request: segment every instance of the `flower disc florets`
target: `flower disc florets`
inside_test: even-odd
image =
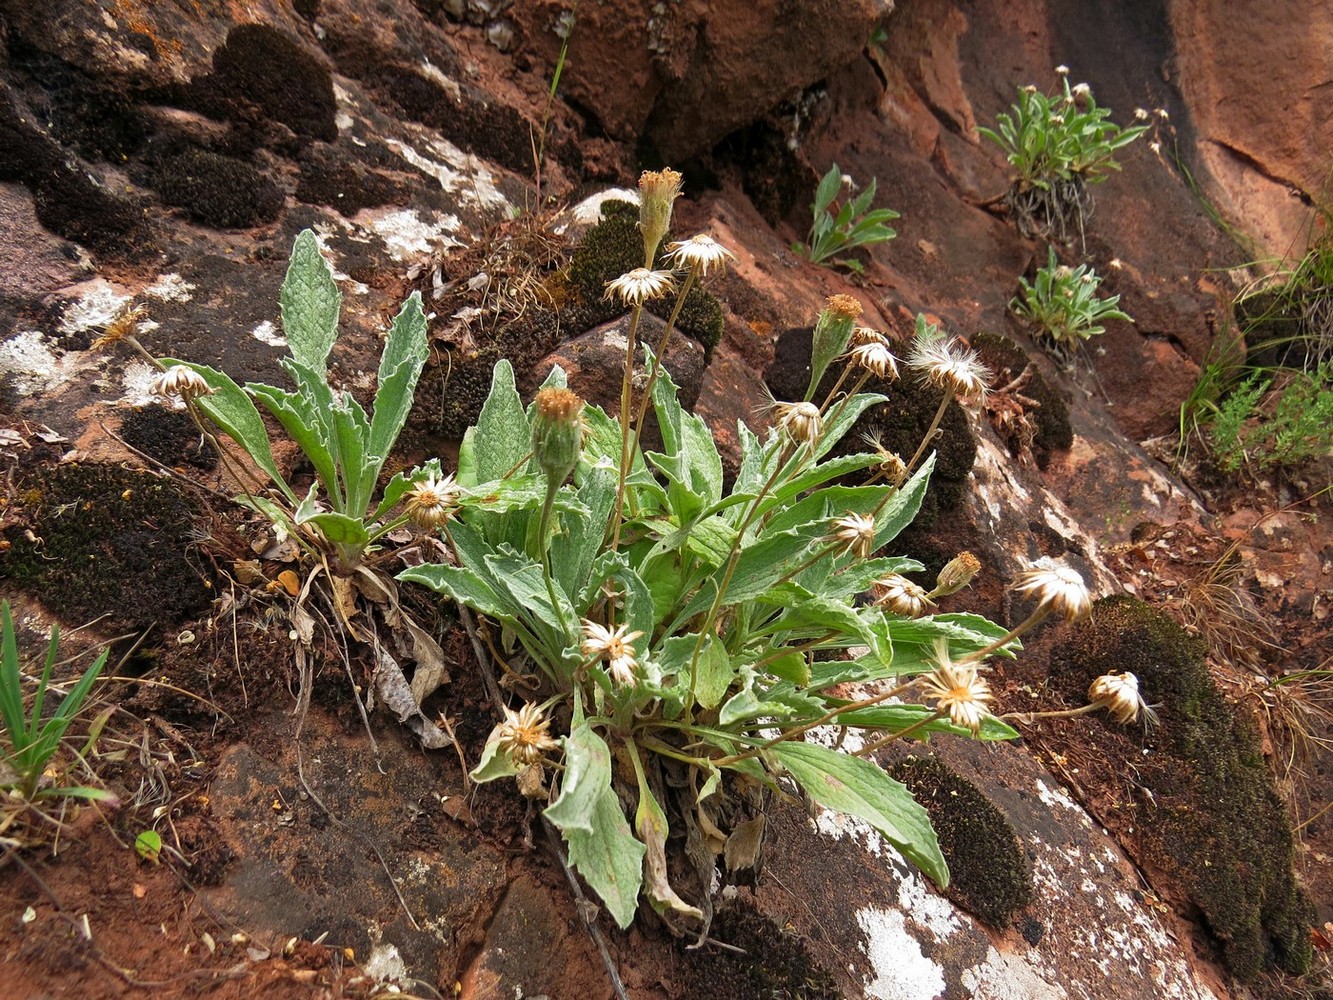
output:
[[[842,517],[835,519],[832,523],[832,531],[828,538],[830,542],[840,545],[845,553],[850,553],[862,559],[868,558],[873,551],[876,534],[876,522],[873,516],[854,513],[850,513]]]
[[[581,653],[590,659],[606,661],[608,672],[614,681],[622,686],[635,684],[638,664],[632,643],[643,635],[642,631],[629,632],[626,625],[617,626],[614,630],[584,619],[581,624],[584,638],[581,644]]]
[[[582,415],[585,404],[583,399],[571,390],[561,387],[549,387],[539,390],[534,400],[534,417],[532,427],[532,443],[534,456],[539,467],[553,481],[561,483],[576,467],[582,448],[584,433]]]
[[[453,474],[438,478],[432,474],[415,485],[406,495],[406,513],[420,528],[432,530],[452,518],[457,508],[461,490],[455,483]]]
[[[892,574],[872,583],[872,591],[873,601],[875,605],[900,616],[914,618],[923,616],[931,602],[924,589],[912,581],[898,574]]]
[[[727,262],[736,260],[735,254],[717,242],[708,234],[699,234],[687,240],[670,243],[667,248],[666,257],[670,259],[674,267],[696,271],[701,278],[714,269],[721,271],[725,269]]]
[[[935,655],[937,669],[921,678],[922,688],[927,695],[936,699],[936,710],[947,714],[953,724],[967,728],[976,736],[984,719],[990,715],[985,703],[993,700],[987,682],[979,676],[975,665],[954,663],[950,657],[946,640],[936,640]]]
[[[1061,616],[1068,622],[1075,622],[1091,614],[1092,598],[1081,575],[1071,568],[1061,565],[1052,567],[1039,567],[1021,573],[1014,586],[1015,591],[1026,596],[1035,597],[1041,607]]]
[[[960,399],[984,400],[990,378],[990,371],[979,361],[976,353],[966,348],[958,341],[941,335],[931,336],[917,336],[907,360],[908,365],[919,372],[922,380],[941,389],[952,392]]]
[[[544,754],[559,749],[559,742],[549,735],[550,721],[539,706],[526,702],[517,712],[503,705],[505,720],[496,727],[495,736],[501,751],[517,764],[530,765],[537,762]]]
[[[609,300],[617,297],[625,306],[639,305],[648,300],[661,297],[676,288],[672,272],[663,270],[651,270],[647,268],[636,268],[607,283],[603,298]]]
[[[1114,720],[1123,724],[1135,721],[1142,713],[1151,720],[1155,720],[1155,713],[1146,705],[1139,692],[1137,676],[1132,673],[1124,673],[1099,676],[1092,683],[1088,692],[1089,700],[1106,708]]]
[[[186,365],[174,365],[157,376],[150,385],[150,393],[166,400],[179,400],[187,404],[198,398],[213,394],[214,390],[200,374]]]

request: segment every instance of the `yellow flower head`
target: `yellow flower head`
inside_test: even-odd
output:
[[[531,703],[525,703],[517,712],[503,705],[505,720],[494,729],[493,735],[499,745],[499,749],[518,765],[530,765],[537,762],[544,754],[559,748],[559,742],[549,735],[550,721],[540,707]]]
[[[984,719],[990,715],[985,703],[993,700],[987,682],[979,676],[975,665],[954,663],[950,657],[946,640],[937,638],[935,648],[936,669],[921,678],[922,687],[927,695],[936,699],[936,710],[946,713],[953,724],[967,728],[976,736]]]
[[[456,511],[461,491],[451,474],[441,478],[431,475],[416,484],[406,495],[406,513],[417,525],[426,530],[432,530],[451,518]]]

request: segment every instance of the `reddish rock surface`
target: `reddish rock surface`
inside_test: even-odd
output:
[[[1319,4],[1287,3],[1283,18],[1222,5],[920,0],[890,13],[888,3],[583,2],[546,139],[542,203],[609,182],[632,186],[646,151],[688,167],[677,230],[711,232],[739,258],[708,286],[723,303],[726,330],[709,367],[691,342],[672,347],[684,384],[730,456],[738,419],[763,426],[764,376],[781,331],[810,325],[828,294],[855,295],[869,324],[901,336],[922,311],[958,334],[1009,333],[1069,405],[1073,444],[1042,468],[1018,463],[978,413],[979,450],[964,504],[904,544],[927,561],[972,547],[988,570],[952,607],[1017,621],[1003,588],[1031,560],[1052,556],[1077,566],[1100,594],[1128,590],[1189,619],[1188,592],[1234,539],[1244,571],[1236,585],[1282,639],[1245,666],[1216,664],[1241,706],[1256,705],[1276,765],[1285,746],[1273,688],[1255,687],[1253,673],[1326,668],[1331,555],[1326,518],[1289,487],[1198,491],[1139,445],[1168,431],[1226,314],[1224,268],[1244,258],[1211,223],[1171,157],[1177,151],[1217,203],[1271,248],[1286,249],[1310,217],[1289,189],[1316,197],[1327,169],[1329,15]],[[89,346],[123,307],[146,305],[149,348],[221,366],[239,380],[282,380],[276,293],[296,231],[318,230],[345,294],[334,381],[367,392],[383,327],[410,285],[425,291],[428,310],[450,300],[433,282],[440,256],[534,205],[531,140],[542,128],[566,4],[348,0],[206,5],[55,1],[4,8],[0,70],[0,160],[0,370],[4,468],[15,483],[65,454],[139,463],[111,434],[144,398],[145,366]],[[126,807],[108,820],[122,840],[153,823],[173,834],[171,868],[150,866],[85,817],[57,862],[0,869],[0,994],[144,995],[164,983],[206,984],[217,997],[304,997],[369,988],[372,977],[467,996],[611,996],[602,965],[523,801],[498,785],[469,791],[449,750],[424,757],[377,715],[378,759],[368,745],[338,650],[329,650],[303,745],[307,778],[345,828],[313,806],[296,780],[289,691],[295,684],[284,622],[232,633],[232,618],[210,616],[154,635],[132,666],[192,697],[148,684],[104,739],[125,755],[104,764]],[[1039,898],[1009,932],[992,931],[946,901],[865,830],[783,808],[774,812],[768,872],[732,900],[764,927],[756,963],[798,941],[798,958],[848,996],[1233,996],[1207,932],[1152,897],[1095,817],[1125,793],[1014,745],[995,749],[943,742],[942,756],[998,804],[1034,870]],[[1001,155],[975,135],[1027,82],[1047,87],[1062,62],[1125,122],[1135,106],[1169,109],[1158,152],[1139,142],[1098,195],[1080,246],[1130,314],[1062,371],[1006,313],[1019,277],[1046,253],[992,208],[1008,181]],[[832,161],[900,213],[897,240],[858,253],[864,276],[814,266],[789,250],[808,228],[808,197]],[[725,992],[735,970],[720,950],[686,951],[652,925],[607,938],[635,1000]],[[1314,767],[1288,800],[1306,826],[1302,874],[1329,921],[1333,827],[1316,813],[1330,791]],[[589,398],[615,398],[621,357],[602,330],[560,328],[556,353]],[[449,652],[455,681],[435,697],[474,764],[492,715],[458,635]],[[207,557],[223,566],[254,553],[212,495]],[[3,583],[33,636],[50,621],[39,598]],[[1042,697],[1047,679],[1014,676],[1007,696]],[[6,493],[0,526],[9,532],[23,496]],[[370,843],[377,847],[414,917],[407,918]],[[249,61],[280,63],[281,88]],[[272,595],[239,589],[242,599],[267,608]],[[466,320],[434,316],[436,336]],[[485,390],[437,380],[443,393]]]

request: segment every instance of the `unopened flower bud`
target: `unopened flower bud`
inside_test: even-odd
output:
[[[656,256],[657,249],[669,229],[674,201],[680,194],[683,179],[681,174],[668,168],[661,171],[644,171],[639,179],[640,201],[640,220],[639,224],[645,247],[645,267],[651,268]]]
[[[584,400],[568,388],[551,387],[540,390],[536,396],[532,435],[533,452],[538,465],[552,482],[562,483],[577,465],[583,442],[584,428],[582,418]]]
[[[974,554],[969,551],[963,551],[945,565],[938,574],[935,587],[933,592],[934,596],[948,596],[968,586],[981,568],[980,562]]]

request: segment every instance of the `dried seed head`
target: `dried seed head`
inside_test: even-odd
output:
[[[882,379],[897,380],[899,376],[897,360],[885,343],[870,342],[853,347],[848,353],[847,357],[854,364],[874,374]]]
[[[876,522],[873,516],[854,513],[849,513],[832,521],[832,530],[827,540],[842,547],[843,552],[852,554],[861,559],[868,559],[874,548],[876,533]]]
[[[644,171],[639,179],[640,203],[640,230],[645,244],[645,262],[649,264],[655,259],[657,248],[669,229],[674,201],[680,195],[683,178],[681,174],[668,168],[661,171]]]
[[[1061,76],[1068,76],[1070,72],[1069,66],[1062,64],[1055,67],[1055,72]]]
[[[982,722],[990,713],[985,704],[993,699],[987,682],[979,676],[975,665],[954,663],[950,657],[946,640],[937,638],[935,646],[936,669],[920,679],[923,689],[927,695],[936,699],[936,710],[946,713],[953,724],[969,729],[975,737],[978,733]]]
[[[878,460],[877,470],[892,486],[899,487],[906,481],[909,471],[905,462],[898,454],[885,447],[877,434],[870,434],[863,438],[871,447]]]
[[[1134,110],[1134,119],[1141,121],[1146,121],[1149,117],[1149,113],[1146,109],[1139,107]]]
[[[889,340],[880,332],[871,328],[863,326],[858,326],[853,329],[849,342],[849,347],[853,349],[869,344],[879,344],[888,346]]]
[[[1091,90],[1089,85],[1085,82],[1076,85],[1070,90],[1075,99],[1085,99],[1091,96]]]
[[[628,686],[637,682],[638,663],[632,642],[644,635],[642,631],[629,632],[626,624],[612,630],[586,619],[581,622],[584,636],[581,646],[582,654],[592,660],[602,660],[607,663],[608,673],[617,684]]]
[[[538,391],[534,401],[534,418],[532,426],[532,447],[538,466],[554,482],[562,483],[576,466],[582,449],[584,430],[582,418],[584,400],[571,390],[561,387],[549,387]]]
[[[947,563],[938,574],[934,594],[938,596],[947,596],[969,586],[972,580],[980,570],[982,564],[972,552],[964,550]]]
[[[151,384],[149,392],[165,400],[179,400],[184,403],[188,404],[201,397],[213,394],[215,390],[207,382],[202,375],[186,365],[174,365],[158,375]]]
[[[696,271],[701,278],[713,270],[725,270],[726,262],[735,260],[735,254],[714,240],[708,234],[699,234],[687,240],[668,244],[666,257],[671,260],[674,267]]]
[[[922,380],[943,390],[950,391],[961,400],[984,400],[990,379],[990,372],[979,360],[977,354],[954,339],[935,333],[927,332],[916,336],[906,363],[918,371]]]
[[[129,336],[135,335],[141,322],[147,318],[147,310],[142,306],[123,308],[106,326],[101,334],[91,345],[91,350],[100,351],[113,347]]]
[[[872,583],[872,591],[873,601],[875,605],[900,616],[914,618],[921,617],[932,603],[923,588],[899,574],[892,574]]]
[[[457,510],[461,490],[455,483],[452,473],[440,479],[432,474],[416,484],[406,495],[406,514],[421,528],[431,531],[451,518]]]
[[[774,404],[775,420],[778,430],[795,443],[812,445],[818,440],[821,430],[821,415],[818,407],[810,402],[799,402],[791,403],[779,402]]]
[[[1055,114],[1050,116],[1049,122],[1054,125],[1062,125],[1066,122],[1064,116],[1059,114]]]
[[[636,268],[607,283],[603,298],[607,300],[617,298],[626,306],[638,305],[647,300],[660,297],[676,288],[671,271],[653,270],[645,268]]]
[[[518,765],[534,765],[544,754],[559,749],[559,742],[549,735],[550,721],[540,707],[531,703],[525,703],[517,712],[503,705],[505,720],[496,727],[493,733],[501,751]]]
[[[1092,599],[1081,575],[1067,566],[1059,565],[1051,567],[1038,567],[1021,573],[1014,586],[1015,592],[1036,598],[1040,607],[1059,615],[1070,623],[1085,618],[1091,613]]]
[[[1140,694],[1136,675],[1129,672],[1098,676],[1089,687],[1088,696],[1091,702],[1105,707],[1114,720],[1122,724],[1135,721],[1141,713],[1154,722],[1157,715],[1146,705]]]

